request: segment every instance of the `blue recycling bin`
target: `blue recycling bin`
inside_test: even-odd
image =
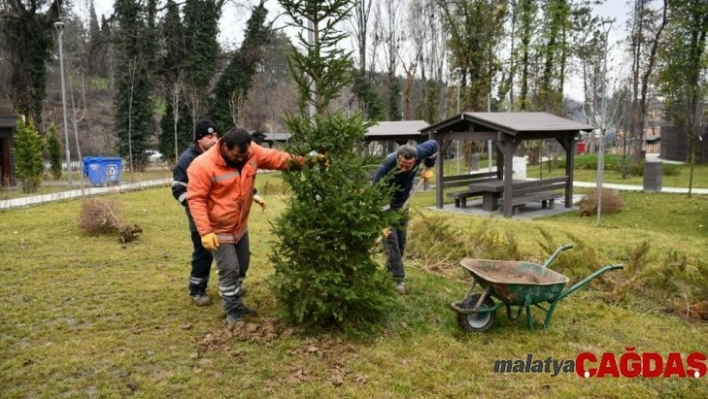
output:
[[[83,172],[84,176],[88,177],[90,184],[95,186],[116,185],[120,183],[122,168],[122,158],[102,157],[83,157]]]

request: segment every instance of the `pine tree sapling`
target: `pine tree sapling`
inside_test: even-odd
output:
[[[28,193],[36,192],[41,185],[44,166],[42,159],[42,138],[32,124],[19,120],[17,131],[14,137],[14,141],[13,156],[15,160],[15,165],[17,177],[21,180],[23,192]]]
[[[61,144],[57,134],[57,129],[55,125],[51,125],[49,129],[49,133],[47,137],[47,147],[49,155],[50,169],[53,179],[57,180],[61,179],[62,175],[62,169],[61,156],[62,152],[61,148]]]
[[[327,154],[332,163],[326,170],[320,166],[284,173],[284,179],[292,191],[289,207],[274,224],[273,232],[280,240],[271,258],[276,270],[274,279],[276,295],[289,319],[299,324],[313,324],[322,325],[339,324],[348,327],[362,327],[373,323],[389,307],[387,301],[392,291],[391,279],[382,272],[370,254],[370,250],[383,228],[391,223],[394,214],[381,210],[388,200],[387,192],[371,185],[370,177],[366,172],[367,160],[356,155],[353,145],[363,140],[366,128],[360,118],[346,118],[341,113],[319,118],[314,126],[305,118],[290,118],[288,125],[297,141],[290,149],[294,153],[304,154],[313,149],[309,143],[319,143],[316,151]]]
[[[334,29],[335,22],[345,18],[352,5],[353,1],[318,2],[314,1],[280,0],[281,5],[295,22],[304,30],[303,21],[312,20],[315,36],[310,44],[300,35],[300,44],[306,47],[306,51],[293,51],[289,59],[291,73],[298,84],[300,115],[286,117],[286,125],[293,136],[287,150],[296,155],[306,155],[313,150],[328,157],[330,165],[305,165],[302,169],[283,172],[283,178],[291,190],[288,209],[273,224],[272,230],[278,241],[270,258],[276,268],[273,283],[275,294],[287,319],[298,324],[342,327],[346,330],[371,330],[390,307],[394,290],[392,281],[376,263],[370,251],[383,228],[389,225],[397,215],[383,210],[391,190],[382,185],[373,186],[367,170],[374,165],[373,161],[357,156],[356,149],[363,140],[368,127],[360,116],[347,117],[340,111],[330,112],[329,105],[350,78],[351,64],[348,54],[335,47],[344,36]],[[314,105],[318,115],[311,118],[305,115],[308,105]],[[309,81],[317,82],[316,92],[311,91]]]

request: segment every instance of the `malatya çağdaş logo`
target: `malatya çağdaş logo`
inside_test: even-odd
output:
[[[575,359],[556,360],[550,357],[544,358],[534,358],[530,353],[523,359],[495,360],[494,365],[494,372],[505,373],[543,373],[550,374],[555,377],[561,373],[565,374],[574,373],[583,378],[623,377],[632,378],[640,377],[647,378],[669,378],[673,377],[684,378],[703,378],[708,370],[706,363],[706,355],[700,352],[694,352],[687,354],[672,352],[664,356],[655,352],[636,353],[634,347],[627,347],[624,354],[617,355],[611,352],[606,352],[599,355],[589,352],[580,353]]]

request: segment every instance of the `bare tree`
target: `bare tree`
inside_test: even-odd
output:
[[[175,163],[179,160],[178,130],[178,126],[180,118],[180,110],[184,95],[184,88],[185,82],[184,71],[182,68],[178,68],[172,80],[168,80],[167,83],[170,101],[173,111],[173,129],[174,141]]]
[[[129,101],[128,112],[128,140],[129,168],[130,172],[134,172],[134,167],[132,149],[132,134],[133,112],[135,85],[136,79],[135,73],[137,68],[137,62],[134,58],[128,64],[130,79]]]
[[[193,90],[184,90],[184,97],[186,105],[189,110],[192,123],[192,132],[194,132],[198,118],[205,113],[206,109],[206,105],[203,100],[203,97],[201,93]],[[194,139],[194,136],[191,138]]]
[[[384,40],[386,44],[384,50],[386,61],[387,84],[389,91],[388,104],[389,120],[398,120],[400,117],[399,105],[398,84],[396,72],[400,61],[399,54],[404,38],[402,31],[402,9],[401,0],[384,0],[383,5],[385,13],[385,23],[383,27]]]
[[[78,160],[80,161],[83,159],[79,140],[78,125],[85,118],[87,113],[86,92],[84,76],[82,72],[81,77],[80,98],[75,101],[73,85],[73,79],[69,78],[69,87],[71,103],[72,113],[71,117]],[[83,196],[84,184],[83,173],[80,173],[80,185]]]
[[[353,27],[359,58],[358,57],[359,69],[362,76],[366,76],[366,66],[367,60],[366,56],[369,22],[372,6],[375,1],[371,0],[356,0],[353,11]]]
[[[229,99],[229,103],[231,114],[232,121],[235,126],[243,126],[243,112],[242,112],[245,101],[243,91],[232,91]]]
[[[631,49],[633,58],[632,67],[633,90],[632,105],[632,129],[635,148],[633,150],[635,162],[639,162],[644,135],[644,126],[647,112],[648,88],[655,64],[657,51],[662,33],[667,23],[667,0],[662,0],[663,6],[657,10],[647,7],[651,0],[635,0],[631,41]],[[657,20],[657,14],[662,15]]]
[[[378,61],[378,53],[379,47],[384,43],[385,39],[383,24],[383,18],[381,8],[381,2],[375,2],[374,9],[373,29],[371,33],[371,50],[369,53],[369,66],[368,68],[369,78],[373,78]]]

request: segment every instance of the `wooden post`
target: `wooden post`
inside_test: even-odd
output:
[[[444,169],[443,165],[444,161],[443,150],[443,142],[441,134],[437,134],[435,138],[432,131],[429,135],[429,139],[436,139],[438,146],[437,160],[436,175],[436,206],[439,210],[443,208],[443,181]]]

